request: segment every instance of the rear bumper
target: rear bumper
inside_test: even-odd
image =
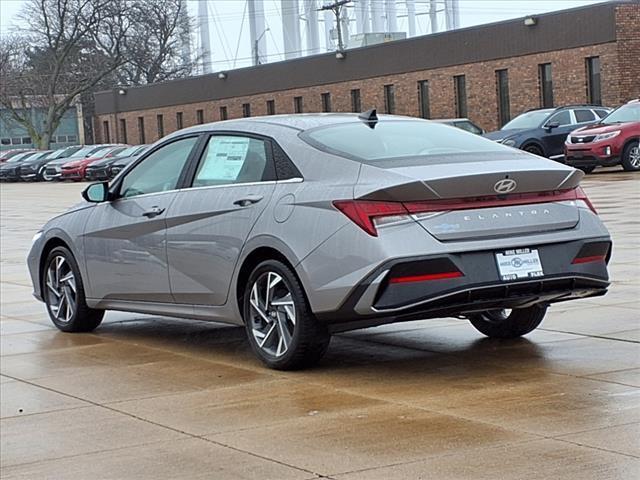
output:
[[[340,307],[334,311],[318,313],[318,318],[328,324],[330,330],[335,332],[394,322],[448,316],[466,315],[475,312],[501,308],[521,308],[536,304],[549,304],[573,299],[604,295],[610,283],[605,260],[573,264],[573,260],[586,249],[606,251],[608,260],[611,249],[610,237],[603,237],[598,239],[580,240],[535,246],[530,247],[538,250],[545,276],[511,281],[501,281],[495,257],[500,250],[492,250],[396,259],[384,263],[375,269],[354,288]],[[409,283],[389,283],[390,273],[399,268],[428,269],[434,262],[450,264],[463,273],[461,277]]]

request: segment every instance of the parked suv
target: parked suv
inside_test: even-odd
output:
[[[640,133],[640,100],[636,99],[620,107],[596,124],[575,130],[568,136],[565,145],[565,159],[566,163],[589,173],[597,166],[608,166],[620,164],[626,171],[640,171],[640,149],[639,145]]]
[[[499,130],[485,134],[485,137],[511,147],[518,148],[537,155],[559,160],[564,156],[564,143],[568,134],[579,126],[585,126],[596,122],[607,115],[612,110],[606,107],[586,105],[575,105],[556,108],[551,108],[531,110],[518,116],[506,124]]]
[[[466,131],[476,134],[481,135],[485,133],[483,129],[477,125],[467,118],[454,118],[450,119],[433,119],[434,122],[441,123],[459,128]]]

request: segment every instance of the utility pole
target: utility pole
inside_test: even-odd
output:
[[[351,3],[352,0],[338,0],[334,2],[334,3],[322,6],[319,10],[322,11],[326,11],[331,10],[334,14],[336,18],[337,35],[338,45],[338,52],[344,52],[344,45],[342,37],[342,7],[347,4]]]

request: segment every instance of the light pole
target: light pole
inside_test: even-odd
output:
[[[325,5],[320,8],[321,11],[330,10],[333,12],[336,17],[337,25],[337,36],[338,44],[337,49],[338,53],[342,53],[344,50],[344,46],[342,36],[342,20],[341,15],[343,6],[351,2],[351,0],[338,0],[331,4]],[[344,53],[343,56],[337,58],[344,58]]]
[[[254,42],[253,48],[254,52],[254,65],[259,65],[261,64],[260,60],[259,49],[259,42],[266,33],[266,32],[271,30],[267,27]]]

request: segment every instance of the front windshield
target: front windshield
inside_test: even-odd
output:
[[[627,104],[620,107],[611,113],[600,122],[603,124],[610,124],[630,122],[640,122],[640,101],[635,103]]]
[[[115,155],[115,157],[126,157],[134,155],[138,149],[139,150],[142,147],[138,146],[133,146],[125,149]]]
[[[504,125],[501,130],[520,129],[531,129],[539,127],[550,115],[555,110],[551,109],[546,109],[544,110],[537,110],[523,113]]]
[[[380,120],[373,129],[361,121],[315,128],[303,133],[300,137],[317,148],[350,158],[372,164],[389,159],[403,157],[423,157],[485,152],[512,152],[509,148],[457,128],[438,123],[418,120],[396,121],[388,121]]]
[[[37,152],[25,152],[27,153],[22,153],[15,156],[6,161],[8,162],[20,162],[24,160],[35,153]]]
[[[71,155],[74,157],[84,157],[88,155],[97,148],[94,146],[87,146],[80,149]]]

